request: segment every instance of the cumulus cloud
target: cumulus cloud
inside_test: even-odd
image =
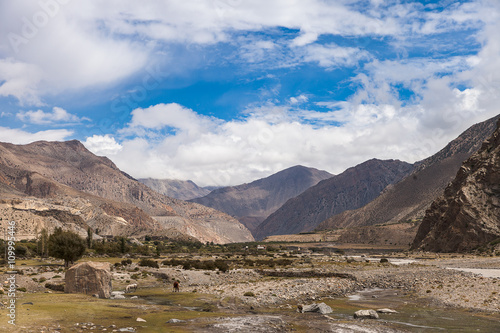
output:
[[[90,151],[97,155],[105,155],[110,156],[115,155],[122,149],[121,145],[117,143],[115,139],[109,135],[103,135],[105,136],[97,135],[93,135],[92,137],[88,137],[83,143]]]
[[[62,108],[58,107],[54,107],[51,112],[45,112],[41,110],[33,111],[22,111],[16,114],[17,118],[24,122],[40,125],[60,124],[79,123],[83,121],[90,121],[90,119],[85,117],[81,118],[75,115],[69,113]]]
[[[455,135],[425,125],[418,111],[412,108],[397,108],[392,105],[378,105],[370,104],[356,105],[345,103],[321,104],[326,108],[325,112],[268,104],[249,112],[245,119],[226,121],[210,119],[178,104],[161,104],[145,109],[136,109],[133,118],[127,129],[129,137],[122,137],[119,144],[113,136],[89,137],[85,144],[90,150],[107,154],[120,168],[136,177],[145,177],[190,179],[201,185],[233,185],[248,182],[297,164],[308,165],[337,173],[373,157],[384,159],[396,158],[413,162],[429,156],[444,146]],[[471,92],[459,92],[455,91],[455,105],[468,108],[475,95]],[[138,131],[131,137],[130,129],[146,128],[158,134],[153,141],[148,134]],[[173,126],[178,130],[167,134],[161,130]],[[112,147],[107,153],[100,147]]]
[[[293,62],[281,58],[282,65],[304,61],[316,62],[322,67],[352,66],[367,56],[366,52],[356,48],[314,44],[322,35],[355,36],[385,36],[404,41],[408,35],[420,35],[440,33],[480,26],[485,13],[481,1],[477,2],[451,5],[439,12],[421,10],[422,4],[412,3],[381,5],[381,1],[374,1],[361,8],[358,2],[346,1],[327,2],[318,0],[292,2],[283,0],[227,1],[223,0],[205,1],[150,1],[147,6],[138,7],[135,0],[70,2],[53,0],[46,2],[3,1],[0,5],[0,30],[5,31],[0,42],[0,83],[0,96],[13,96],[24,104],[42,105],[44,96],[93,87],[109,87],[136,74],[150,64],[160,63],[174,72],[179,65],[170,60],[175,44],[208,46],[222,42],[231,43],[239,50],[247,48],[247,52],[241,52],[242,58],[250,63],[258,63],[268,56],[282,53],[276,45],[298,49],[299,58],[295,57],[294,50],[286,50],[285,57],[293,57]],[[281,27],[297,31],[290,37],[282,37],[277,41],[259,41],[254,47],[234,37],[241,33],[272,30]]]
[[[42,78],[42,71],[38,66],[9,58],[7,59],[0,59],[0,96],[13,96],[23,103],[35,105],[41,105],[40,94],[38,90],[38,85]]]
[[[68,130],[64,129],[52,130],[46,130],[33,133],[28,132],[18,129],[14,129],[0,126],[0,141],[5,142],[16,144],[27,144],[36,141],[44,140],[45,141],[61,141],[68,140],[73,133],[73,131]]]

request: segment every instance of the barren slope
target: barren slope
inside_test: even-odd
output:
[[[482,146],[478,152],[465,161],[453,181],[446,189],[443,196],[435,200],[426,214],[418,231],[412,247],[430,251],[443,252],[459,252],[471,250],[500,238],[500,120],[495,132]]]
[[[235,217],[248,228],[253,232],[258,225],[267,217],[279,208],[289,199],[295,197],[322,180],[327,179],[333,176],[328,172],[302,166],[294,166],[262,179],[260,179],[248,184],[217,189],[204,197],[191,200],[200,204],[217,209]]]
[[[74,140],[66,142],[36,142],[26,145],[14,145],[0,142],[0,164],[12,174],[10,182],[25,186],[23,192],[29,195],[40,197],[50,197],[57,188],[58,183],[86,193],[115,202],[130,204],[150,216],[163,218],[168,217],[175,217],[189,228],[184,228],[188,235],[205,242],[210,241],[221,243],[252,240],[253,238],[248,230],[236,220],[225,214],[209,208],[164,196],[152,190],[121,171],[108,158],[96,156],[88,151],[79,141]],[[25,174],[38,176],[51,181],[43,181],[36,187],[31,187],[31,180],[34,176],[26,177]],[[158,225],[160,229],[171,228],[171,224],[166,225],[162,219]],[[120,208],[104,206],[116,213]]]
[[[262,239],[269,235],[290,234],[312,230],[328,217],[350,209],[361,207],[379,195],[382,190],[390,184],[397,182],[410,173],[413,168],[411,164],[395,160],[388,160],[384,161],[373,159],[351,168],[341,174],[325,180],[310,188],[300,195],[289,200],[274,213],[269,216],[258,228],[255,234],[256,238]]]

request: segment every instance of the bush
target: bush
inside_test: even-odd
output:
[[[121,265],[125,266],[130,265],[132,264],[132,260],[130,259],[126,259],[121,261]]]
[[[245,292],[243,296],[248,297],[255,297],[255,294],[253,292],[249,291],[250,292]]]
[[[159,268],[158,262],[154,260],[150,259],[141,259],[139,263],[139,267],[140,266],[146,267]]]
[[[390,261],[386,258],[381,258],[380,261],[380,263],[387,263]]]
[[[214,264],[216,268],[223,272],[227,272],[229,270],[229,266],[225,261],[221,260],[215,260],[215,262]]]

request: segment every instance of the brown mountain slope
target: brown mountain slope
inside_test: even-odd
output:
[[[92,195],[109,200],[133,205],[159,222],[159,227],[164,230],[169,228],[176,227],[181,231],[204,242],[209,241],[221,243],[253,240],[253,238],[248,230],[236,220],[225,214],[209,208],[164,196],[152,190],[121,171],[108,158],[96,156],[90,152],[77,140],[65,142],[36,142],[26,145],[14,145],[0,142],[0,164],[6,169],[15,170],[41,176],[54,182],[46,182],[34,189],[30,189],[30,180],[20,175],[14,176],[20,184],[25,184],[24,194],[42,197],[50,197],[52,192],[57,189],[54,184],[61,184]],[[114,214],[120,210],[112,208]]]
[[[409,176],[393,186],[388,187],[379,197],[359,209],[347,211],[331,217],[324,221],[318,226],[317,230],[359,226],[365,226],[388,223],[394,223],[422,218],[434,199],[440,195],[448,184],[452,181],[464,160],[479,149],[481,143],[489,137],[494,131],[498,117],[496,117],[472,126],[436,154],[416,164],[416,171]]]
[[[196,198],[202,197],[210,193],[210,190],[197,186],[195,183],[189,180],[187,181],[167,179],[159,179],[146,178],[142,179],[137,180],[159,193],[170,197],[182,200],[188,200]]]
[[[328,172],[302,166],[294,166],[262,179],[257,180],[251,183],[237,186],[220,188],[213,191],[205,197],[189,200],[203,205],[217,209],[235,217],[249,229],[253,232],[258,225],[267,217],[279,208],[289,199],[295,197],[322,180],[327,179],[333,176]]]
[[[348,169],[341,174],[325,180],[310,188],[300,195],[289,200],[274,213],[269,216],[257,229],[255,233],[256,238],[262,239],[270,235],[290,234],[313,230],[321,222],[331,216],[346,210],[360,207],[377,197],[384,188],[390,184],[397,182],[410,173],[413,168],[411,164],[395,160],[384,161],[373,159]]]
[[[454,180],[446,189],[443,196],[434,201],[424,217],[411,248],[439,252],[459,252],[471,250],[500,238],[500,120],[491,138],[484,142],[480,150],[463,163]]]
[[[44,227],[50,231],[57,227],[63,227],[77,232],[83,236],[87,234],[87,228],[91,227],[94,231],[98,229],[101,235],[135,236],[142,236],[159,232],[161,228],[158,222],[132,204],[121,203],[95,196],[58,183],[35,172],[11,168],[0,164],[0,188],[4,189],[0,194],[0,214],[4,220],[15,220],[18,238],[23,239],[34,238]]]

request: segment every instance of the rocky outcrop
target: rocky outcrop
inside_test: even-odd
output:
[[[82,262],[71,267],[65,274],[65,293],[81,293],[91,295],[98,294],[100,298],[110,298],[112,289],[112,275],[110,271],[110,264],[102,262]]]
[[[254,234],[256,238],[261,239],[271,235],[290,234],[314,230],[321,222],[330,217],[346,210],[359,208],[375,198],[390,184],[396,183],[409,174],[413,169],[413,165],[397,160],[381,160],[373,159],[348,169],[341,174],[322,181],[307,190],[300,195],[287,201],[284,205],[266,219],[258,228]]]
[[[294,166],[262,179],[257,180],[248,184],[221,188],[215,190],[203,197],[191,200],[200,204],[217,209],[237,218],[243,224],[253,233],[256,229],[268,216],[279,208],[288,200],[299,195],[312,186],[323,180],[327,179],[334,176],[328,172],[302,166]]]
[[[411,248],[439,252],[460,252],[472,250],[488,243],[500,237],[500,132],[500,120],[496,130],[490,138],[484,142],[480,150],[463,163],[454,180],[446,189],[443,196],[434,201],[424,217]]]

